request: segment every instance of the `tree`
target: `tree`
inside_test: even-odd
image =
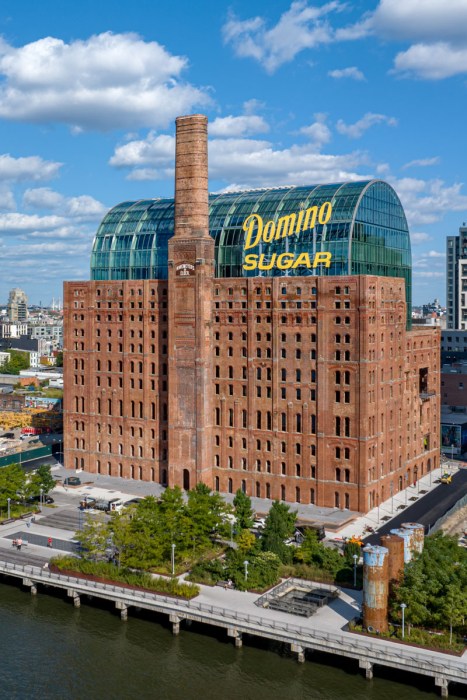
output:
[[[58,351],[56,357],[56,366],[59,367],[63,367],[63,353],[62,351]]]
[[[222,518],[225,511],[224,502],[220,494],[211,492],[211,489],[202,483],[198,483],[194,489],[189,492],[188,497],[188,502],[186,508],[186,514],[189,520],[189,535],[191,540],[193,551],[197,549],[202,549],[209,546],[211,541],[211,537],[217,534],[222,523]]]
[[[238,529],[241,530],[249,529],[253,527],[253,512],[251,504],[251,499],[240,489],[238,489],[235,495],[233,502],[235,509],[235,513]]]
[[[286,545],[284,541],[292,536],[295,530],[296,512],[290,512],[290,507],[284,503],[275,500],[267,516],[261,540],[261,544],[263,551],[270,551],[275,553],[283,563],[289,563],[292,558],[292,553],[291,548]]]
[[[247,529],[243,529],[239,534],[236,539],[238,551],[244,555],[245,555],[255,548],[256,542],[256,536]]]
[[[295,550],[294,555],[296,560],[319,567],[334,577],[343,568],[344,560],[339,552],[323,545],[319,540],[317,531],[313,529],[306,529],[304,539],[300,547]]]
[[[55,481],[51,474],[51,469],[50,465],[43,464],[37,469],[36,473],[32,475],[30,482],[33,489],[33,495],[39,495],[42,488],[43,495],[47,495],[55,486]]]
[[[12,464],[0,469],[0,507],[7,507],[7,499],[16,500],[19,494],[23,492],[26,481],[26,476],[19,464]]]
[[[2,370],[5,374],[19,375],[20,371],[24,369],[28,369],[30,365],[29,354],[26,352],[12,350],[9,351],[10,357],[9,361],[3,365]]]
[[[461,590],[460,586],[456,583],[448,586],[442,601],[440,613],[441,612],[443,621],[448,621],[450,634],[450,644],[452,644],[453,628],[462,624],[464,619],[467,614],[467,603],[465,590]]]
[[[95,517],[91,517],[88,513],[82,529],[75,533],[75,538],[80,544],[83,551],[84,558],[91,559],[97,559],[101,558],[105,555],[105,551],[108,546],[110,534],[110,529],[105,519],[105,515],[102,513]]]

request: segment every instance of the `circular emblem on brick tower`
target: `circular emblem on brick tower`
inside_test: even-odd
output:
[[[187,263],[183,263],[176,266],[176,275],[179,276],[190,276],[194,275],[195,271],[195,267],[193,264]]]

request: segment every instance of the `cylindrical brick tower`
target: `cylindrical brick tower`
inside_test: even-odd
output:
[[[388,590],[389,586],[388,573],[388,550],[386,547],[366,545],[363,550],[363,626],[368,629],[371,628],[380,632],[385,632],[388,628]]]
[[[388,549],[388,574],[389,582],[397,582],[401,580],[404,569],[404,539],[396,535],[381,535],[381,545]]]
[[[185,489],[191,489],[201,481],[212,487],[212,329],[212,303],[214,267],[214,241],[209,232],[207,139],[207,118],[203,114],[176,118],[175,209],[174,236],[168,241],[168,254],[169,402],[168,422],[169,426],[168,474],[170,486],[178,485]]]
[[[411,534],[410,547],[413,554],[415,553],[420,554],[423,552],[424,542],[424,525],[417,523],[402,523],[401,528]]]
[[[412,536],[411,532],[401,528],[396,529],[392,529],[390,532],[391,535],[396,535],[400,537],[404,540],[404,563],[406,564],[410,562],[412,558],[412,554],[411,543]]]

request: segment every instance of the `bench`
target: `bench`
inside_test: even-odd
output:
[[[31,512],[26,512],[28,513],[24,513],[19,517],[23,520],[28,519],[34,517],[35,513]]]
[[[217,581],[215,585],[221,587],[225,588],[225,589],[234,587],[232,582],[220,580],[218,581]]]

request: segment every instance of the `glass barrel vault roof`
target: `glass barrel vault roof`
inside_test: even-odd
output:
[[[379,180],[258,190],[209,195],[210,232],[215,241],[216,277],[281,276],[370,274],[405,278],[408,319],[411,314],[411,258],[410,241],[406,217],[398,196],[391,186]],[[167,279],[168,240],[174,233],[174,199],[151,199],[124,202],[111,209],[100,224],[93,243],[91,259],[91,280]],[[327,201],[332,203],[332,215],[328,224],[318,224],[312,229],[265,244],[261,243],[252,250],[244,250],[245,234],[242,224],[250,214],[257,213],[265,222],[315,206]],[[330,252],[332,256],[331,266],[311,268],[300,266],[296,268],[247,271],[243,269],[244,257],[250,252],[265,255],[268,260],[273,253],[302,253]]]

